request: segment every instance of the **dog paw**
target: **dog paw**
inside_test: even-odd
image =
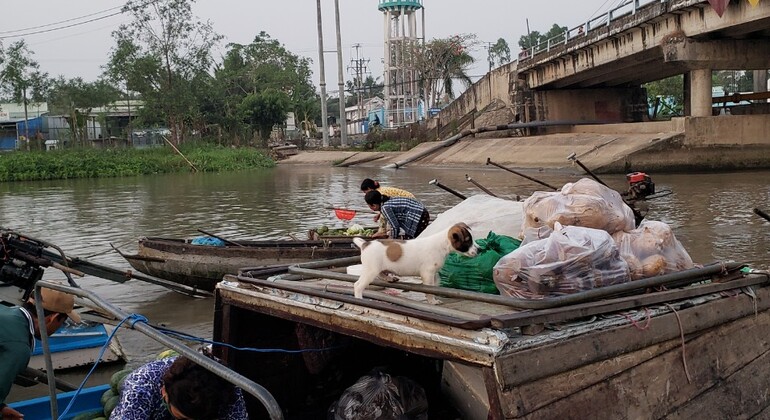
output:
[[[427,301],[430,304],[434,305],[438,305],[442,303],[443,302],[434,295],[426,295]]]

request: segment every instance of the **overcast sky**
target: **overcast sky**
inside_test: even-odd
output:
[[[7,13],[0,27],[0,40],[5,47],[21,38],[13,35],[23,34],[42,70],[53,76],[79,77],[91,82],[99,76],[114,43],[111,33],[122,23],[130,22],[130,16],[121,14],[100,19],[107,15],[116,13],[126,0],[69,0],[36,0],[32,2],[12,2],[5,5]],[[518,39],[527,32],[527,19],[531,30],[545,32],[555,23],[572,28],[616,4],[621,0],[545,0],[535,1],[513,0],[424,0],[427,39],[442,38],[461,33],[473,33],[484,43],[503,38],[511,45],[512,57],[518,53]],[[319,78],[317,41],[316,0],[199,0],[193,6],[194,13],[202,20],[210,20],[216,31],[225,37],[215,56],[218,61],[227,42],[249,44],[259,31],[265,31],[296,54],[313,59],[314,82],[317,87]],[[383,50],[383,19],[376,0],[339,0],[343,51],[343,66],[347,68],[353,58],[353,44],[361,44],[361,57],[369,59],[369,68],[373,76],[381,78]],[[334,0],[322,0],[324,32],[324,50],[336,50]],[[335,53],[326,53],[325,58],[327,88],[330,92],[337,89],[337,59]],[[487,71],[486,50],[480,46],[473,53],[478,62],[471,71],[474,81]],[[62,29],[54,29],[66,25],[73,27]],[[346,69],[345,80],[351,78]],[[45,31],[39,34],[28,33]]]

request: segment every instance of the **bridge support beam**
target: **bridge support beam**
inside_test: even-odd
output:
[[[711,69],[698,69],[690,71],[689,76],[689,88],[690,116],[697,117],[701,117],[712,116],[712,73]]]

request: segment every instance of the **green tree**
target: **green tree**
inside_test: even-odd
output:
[[[648,83],[642,86],[646,89],[648,102],[654,109],[653,113],[655,118],[668,118],[682,115],[684,100],[683,75],[678,75]]]
[[[290,101],[288,96],[283,92],[275,90],[267,90],[260,93],[252,93],[246,96],[238,108],[244,122],[245,122],[259,132],[263,147],[267,147],[270,134],[274,126],[285,123],[286,115],[290,108]]]
[[[551,47],[565,41],[565,37],[568,30],[567,26],[559,26],[558,24],[554,24],[547,32],[542,34],[537,31],[532,31],[527,35],[523,35],[520,37],[518,45],[524,50],[529,50],[533,47],[535,47],[535,53],[545,50],[550,43]]]
[[[350,95],[346,101],[347,106],[357,105],[360,97],[362,101],[377,96],[383,98],[384,86],[380,80],[369,75],[360,81],[355,77],[351,80],[346,81],[345,85],[345,89]]]
[[[198,114],[193,83],[199,83],[212,66],[211,51],[221,38],[213,29],[210,22],[201,22],[192,13],[191,5],[194,0],[157,0],[149,3],[142,0],[129,0],[121,10],[133,17],[133,21],[122,25],[112,34],[118,44],[113,51],[111,64],[107,64],[116,76],[123,78],[141,94],[144,104],[141,114],[145,121],[160,120],[166,122],[172,134],[172,141],[177,144],[183,141],[187,127]],[[125,75],[117,71],[116,65],[126,64]]]
[[[468,87],[471,83],[468,71],[475,60],[468,52],[478,43],[475,34],[462,34],[443,39],[434,39],[427,43],[423,47],[416,49],[415,59],[419,82],[429,106],[435,106],[444,95],[449,99],[454,99],[454,81],[459,80]]]
[[[5,95],[18,104],[23,105],[25,114],[25,121],[29,121],[27,109],[30,101],[41,102],[45,100],[48,84],[48,73],[40,72],[38,63],[32,58],[33,52],[29,50],[24,40],[20,40],[10,45],[4,55],[3,65],[0,69],[0,93]],[[28,124],[25,123],[26,148],[30,151],[30,134]],[[37,148],[42,148],[42,144],[38,144]]]
[[[310,67],[312,61],[288,51],[278,40],[272,39],[266,32],[260,32],[249,45],[230,43],[222,64],[215,72],[216,84],[225,94],[222,105],[225,112],[225,118],[233,124],[237,123],[238,108],[246,96],[271,90],[283,93],[288,100],[288,111],[293,112],[297,118],[309,118],[316,120],[320,114],[320,100],[311,79],[312,73]],[[317,106],[309,105],[313,101],[317,102]]]
[[[490,69],[497,67],[510,62],[511,58],[510,48],[507,42],[504,38],[499,38],[495,43],[489,46],[488,57]]]

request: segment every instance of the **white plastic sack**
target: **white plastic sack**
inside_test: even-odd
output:
[[[610,235],[602,230],[572,226],[563,227],[556,221],[554,232],[547,238],[534,241],[524,245],[500,259],[493,269],[493,278],[500,294],[520,298],[539,299],[584,291],[599,287],[626,282],[630,280],[628,264],[620,257],[618,249]]]
[[[440,232],[457,223],[464,222],[470,227],[474,239],[483,239],[492,231],[497,234],[518,238],[523,218],[522,202],[503,199],[486,195],[476,195],[468,198],[452,208],[440,214],[436,218],[419,236],[424,237]]]

